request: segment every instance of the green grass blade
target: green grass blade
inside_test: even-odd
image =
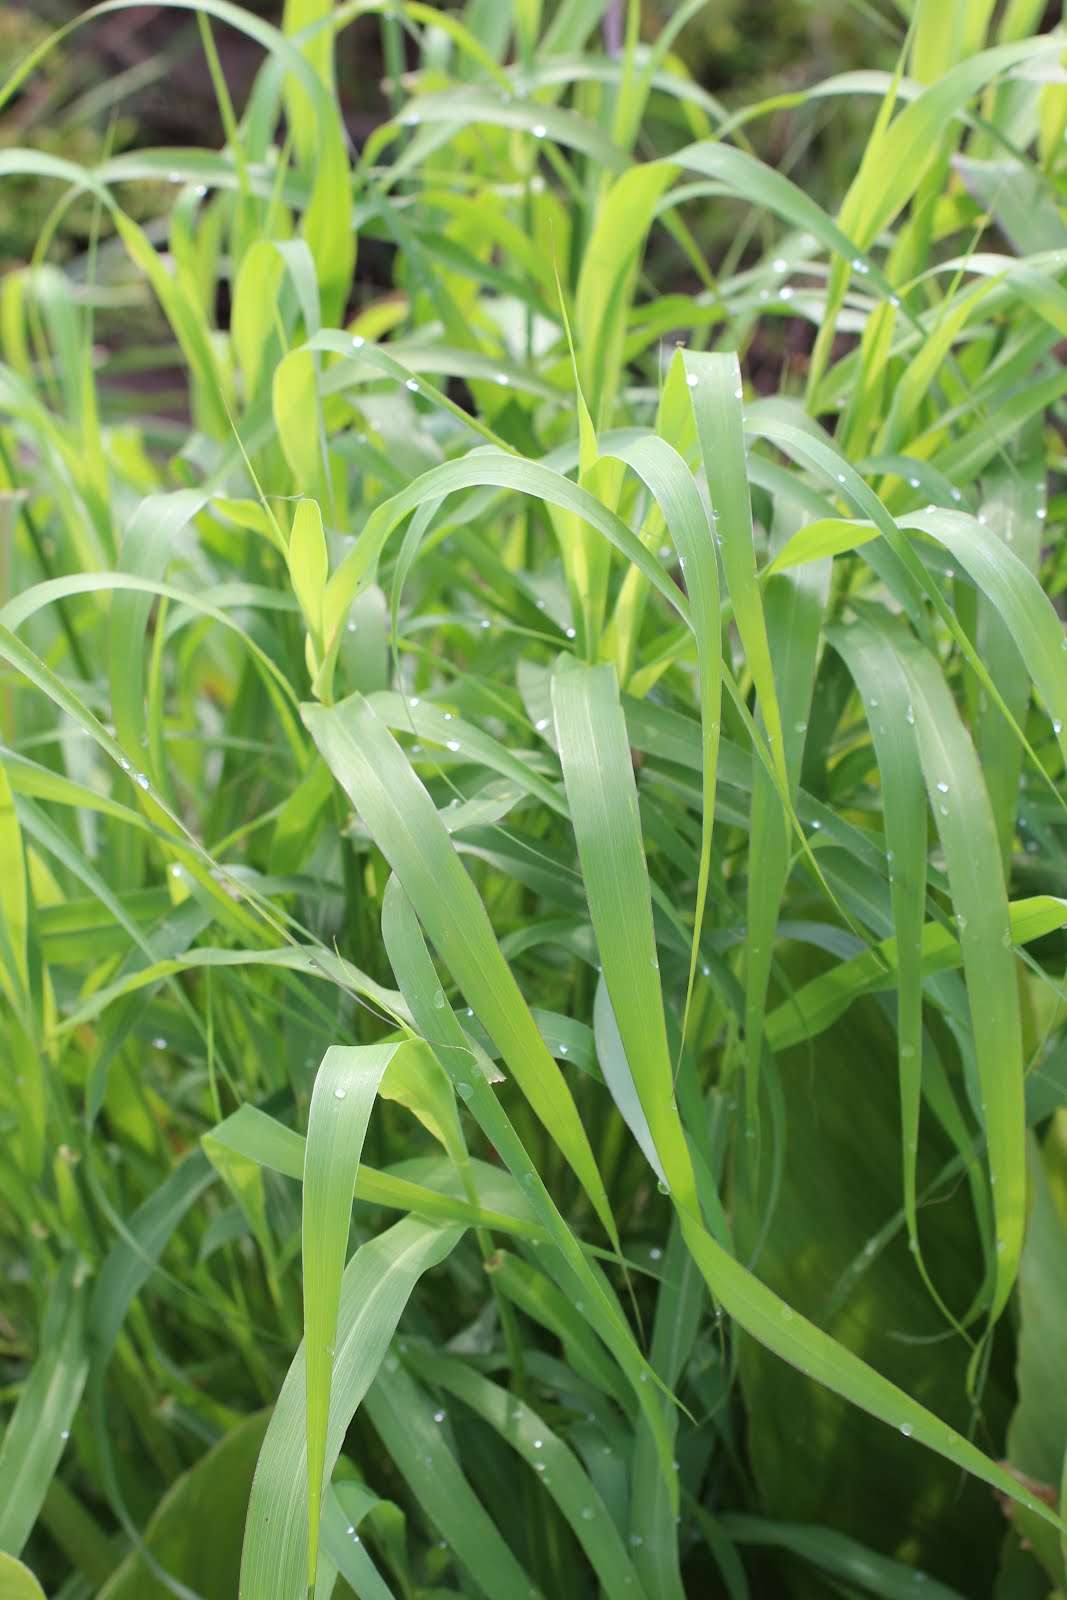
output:
[[[996,1283],[991,1315],[996,1318],[1006,1306],[1021,1254],[1026,1211],[1024,1069],[1019,1002],[1008,903],[994,819],[975,752],[934,659],[901,629],[888,632],[906,673],[912,693],[916,731],[930,805],[944,851],[964,961],[978,1075],[981,1115],[989,1146],[989,1166],[996,1223]]]
[[[617,1242],[614,1219],[588,1141],[567,1086],[535,1026],[517,984],[499,948],[483,904],[434,806],[393,737],[358,694],[335,708],[305,706],[305,720],[324,757],[366,822],[446,963],[485,1028],[498,1043],[504,1059],[529,1102],[568,1159],[612,1241]]]
[[[441,1222],[460,1222],[467,1226],[488,1228],[532,1239],[544,1239],[544,1231],[533,1219],[519,1189],[508,1196],[513,1203],[510,1211],[474,1204],[449,1192],[447,1186],[433,1187],[390,1172],[380,1171],[361,1161],[355,1178],[355,1198],[369,1204],[412,1213]],[[208,1154],[220,1147],[265,1168],[302,1182],[305,1162],[305,1141],[299,1134],[248,1103],[201,1137]],[[476,1193],[496,1170],[475,1162]],[[439,1168],[444,1178],[453,1176],[447,1163]]]
[[[45,1600],[44,1592],[31,1572],[23,1564],[4,1552],[0,1552],[0,1597],[4,1600]]]
[[[23,1388],[0,1446],[0,1479],[6,1486],[0,1509],[0,1551],[18,1557],[33,1529],[49,1484],[63,1454],[88,1375],[89,1359],[86,1337],[86,1310],[89,1294],[84,1272],[71,1260],[58,1273],[42,1326],[40,1351]]]
[[[773,762],[783,785],[787,784],[783,730],[762,602],[756,572],[751,502],[746,463],[741,375],[737,356],[686,353],[683,357],[698,435],[734,617],[745,651],[747,665],[755,683]]]
[[[423,1273],[448,1256],[464,1230],[408,1218],[360,1247],[344,1271],[339,1306],[324,1471],[331,1473],[352,1418],[380,1367],[410,1294]],[[308,1561],[305,1355],[302,1348],[294,1358],[267,1430],[253,1483],[246,1525],[239,1598],[245,1600],[306,1600]]]
[[[580,862],[606,985],[633,1082],[660,1164],[680,1202],[697,1211],[695,1182],[674,1099],[673,1073],[667,1038],[648,876],[640,846],[638,803],[623,716],[613,668],[574,668],[556,675],[552,687],[556,732]]]
[[[308,1585],[313,1588],[316,1580],[326,1439],[330,1407],[334,1344],[351,1217],[351,1204],[367,1128],[382,1078],[397,1050],[396,1044],[361,1047],[331,1046],[318,1069],[312,1094],[303,1175],[302,1246],[303,1265],[308,1507]]]
[[[413,910],[395,878],[387,889],[382,928],[388,953],[414,1018],[452,1080],[457,1093],[515,1179],[521,1183],[558,1254],[564,1271],[555,1278],[575,1299],[580,1293],[585,1317],[626,1376],[642,1410],[655,1443],[658,1467],[668,1485],[674,1484],[670,1437],[661,1413],[661,1397],[655,1394],[651,1371],[615,1301],[586,1258],[577,1237],[559,1211],[529,1153],[481,1070],[471,1044],[448,1005],[438,1006],[439,981]],[[552,1256],[545,1257],[545,1266],[552,1270]]]
[[[510,1549],[468,1483],[450,1447],[430,1398],[399,1365],[395,1370],[382,1369],[366,1398],[366,1409],[390,1455],[409,1484],[420,1507],[489,1600],[509,1600],[512,1596],[529,1594],[534,1589],[531,1580]]]
[[[422,1380],[450,1393],[484,1421],[538,1474],[540,1484],[560,1508],[607,1594],[640,1593],[640,1583],[632,1561],[598,1490],[572,1451],[531,1407],[520,1401],[463,1362],[413,1343],[407,1351],[407,1362]]]
[[[783,1052],[827,1029],[856,998],[897,985],[900,955],[894,937],[834,967],[797,989],[768,1016],[767,1031],[774,1048]],[[1067,901],[1049,896],[1038,896],[1009,904],[1011,942],[1020,946],[1046,937],[1051,932],[1067,925]],[[923,925],[918,956],[923,979],[962,966],[963,954],[958,937],[940,921]]]
[[[916,1190],[922,1079],[922,943],[926,890],[927,808],[910,692],[905,674],[883,637],[861,621],[849,627],[837,627],[828,633],[829,642],[840,652],[860,690],[878,762],[885,816],[885,840],[892,894],[898,1000],[897,1046],[900,1089],[904,1201],[910,1240],[918,1250]],[[847,971],[847,962],[834,969],[835,978]]]

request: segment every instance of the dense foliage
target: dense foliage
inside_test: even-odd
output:
[[[381,1600],[911,1596],[1045,1600],[1063,1590],[1067,1152],[1064,512],[1066,43],[1038,0],[864,0],[848,10],[870,67],[724,105],[682,63],[744,36],[742,7],[473,0],[458,10],[411,0],[288,0],[282,28],[222,0],[167,0],[194,21],[225,134],[224,148],[99,148],[87,164],[42,140],[0,148],[0,185],[48,196],[30,262],[0,277],[0,969],[1,1271],[0,1595],[112,1600]],[[335,77],[335,45],[373,24],[396,113],[353,147]],[[91,13],[60,39],[43,39],[0,89],[0,111],[18,105]],[[218,41],[237,35],[263,52],[247,103],[233,104]],[[165,186],[163,219],[126,205]]]

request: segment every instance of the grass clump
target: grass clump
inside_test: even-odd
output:
[[[32,264],[0,282],[4,668],[0,904],[3,1358],[10,1417],[0,1456],[2,1577],[14,1595],[133,1597],[561,1597],[1051,1595],[1064,1584],[1059,1497],[1067,1430],[1057,1326],[1064,1310],[1064,726],[1067,721],[1062,470],[1064,39],[1031,3],[854,8],[897,67],[791,92],[789,116],[866,115],[867,146],[830,212],[761,153],[781,96],[727,111],[686,74],[675,46],[702,7],[685,4],[643,44],[640,7],[290,3],[281,29],[219,0],[190,0],[227,133],[225,148],[111,153],[90,168],[31,147],[0,151],[0,178],[54,184],[56,203]],[[336,35],[377,18],[397,112],[352,153],[334,79]],[[264,60],[246,106],[230,103],[215,36],[224,27],[254,39]],[[132,218],[118,186],[164,179],[174,191],[165,229]],[[49,266],[47,244],[71,204],[92,208],[87,250]],[[43,46],[1,91],[10,100],[48,60]]]

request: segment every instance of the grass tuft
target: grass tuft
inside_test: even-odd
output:
[[[715,7],[681,5],[657,34],[651,5],[287,1],[280,27],[223,0],[167,0],[195,24],[226,140],[223,149],[105,149],[90,168],[32,141],[0,149],[0,182],[50,196],[31,260],[0,277],[0,1127],[0,1407],[0,1593],[60,1600],[432,1600],[684,1600],[685,1595],[1039,1598],[1063,1592],[1067,1178],[1067,638],[1064,633],[1065,37],[1033,0],[844,5],[866,69],[726,106],[688,72],[685,41]],[[379,30],[391,116],[353,148],[335,50],[354,27]],[[0,88],[14,112],[82,27],[131,3],[109,0],[37,46]],[[219,41],[235,29],[263,53],[247,103],[233,102]],[[161,219],[127,209],[140,183],[166,185]],[[84,249],[62,225],[72,205],[93,214]]]

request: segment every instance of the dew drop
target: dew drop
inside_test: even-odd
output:
[[[739,400],[743,398],[743,387],[739,386],[734,392],[734,397]]]
[[[445,996],[443,990],[439,987],[435,992],[433,999],[433,1005],[435,1009],[443,1009],[445,1005]]]
[[[539,1450],[543,1448],[543,1441],[540,1439],[536,1439],[532,1441],[532,1449]]]
[[[935,785],[939,793],[946,794],[949,792],[949,786],[947,782],[940,781]]]
[[[799,734],[804,734],[807,730],[807,722],[801,721],[794,724],[794,731]]]
[[[548,728],[549,724],[549,719],[546,717],[541,717],[534,724],[536,731],[541,732]]]
[[[782,287],[779,293],[779,298],[783,301],[790,301],[794,296],[794,289],[787,285]]]
[[[62,1429],[60,1435],[61,1438],[64,1442],[70,1438],[70,1429]]]
[[[855,271],[861,275],[867,275],[870,270],[869,265],[859,257],[853,260],[852,265]]]
[[[420,699],[417,697],[409,697],[408,704],[411,709],[414,709],[418,707],[420,703]]]
[[[961,491],[954,489],[951,492],[951,497],[954,502],[961,503],[963,498]]]
[[[461,748],[459,740],[452,739],[447,741],[446,744],[447,749],[452,752],[458,752]]]
[[[417,393],[419,388],[418,382],[413,377],[406,380],[405,386],[411,393]]]
[[[635,1549],[640,1547],[643,1542],[642,1536],[635,1533],[629,1536],[629,1544]]]
[[[446,1413],[442,1408],[434,1412],[434,1419],[435,1423],[440,1424],[446,1420]]]
[[[469,1101],[473,1093],[473,1089],[471,1084],[465,1081],[458,1081],[456,1084],[456,1090],[461,1099],[465,1101]]]
[[[590,1507],[586,1507],[582,1509],[581,1516],[583,1520],[590,1521],[594,1519],[594,1510]]]
[[[334,1091],[334,1097],[338,1100],[345,1100],[348,1091],[343,1087],[338,1086]]]
[[[899,1428],[900,1433],[906,1438],[910,1438],[913,1433],[913,1426],[909,1423],[902,1423]]]
[[[913,706],[909,704],[906,713],[906,720],[909,725],[915,725],[915,718]]]
[[[495,380],[498,385],[502,387],[508,387],[510,380],[507,374],[502,372],[498,372],[495,377]]]
[[[661,1248],[657,1247],[654,1247],[649,1250],[650,1259],[654,1261],[661,1259],[663,1253]]]
[[[354,335],[351,341],[353,349],[359,350],[364,347],[365,341],[362,335]]]
[[[576,629],[572,626],[565,629],[565,636],[569,639],[574,639],[576,636]]]
[[[699,376],[693,373],[689,373],[686,377],[686,382],[688,387],[693,388],[697,387],[699,382]]]
[[[167,1041],[163,1036],[158,1036],[152,1040],[154,1049],[163,1050],[167,1048]]]
[[[1038,520],[1043,521],[1047,519],[1047,508],[1041,507],[1036,512],[1036,516]]]
[[[788,270],[789,264],[785,258],[778,257],[773,262],[773,267],[776,272],[784,272]]]
[[[916,489],[920,487],[920,480],[916,477],[909,477],[908,482],[911,487]]]
[[[539,123],[534,125],[531,131],[534,137],[538,139],[546,138],[547,130],[544,124]]]

